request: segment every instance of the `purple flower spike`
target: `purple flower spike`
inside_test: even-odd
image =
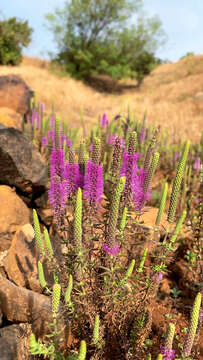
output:
[[[51,114],[50,119],[50,127],[53,128],[54,128],[55,124],[55,115],[53,114]]]
[[[80,184],[81,180],[79,174],[79,164],[69,164],[67,161],[65,168],[65,178],[67,182],[67,196],[70,196],[76,192]]]
[[[83,190],[84,198],[86,199],[92,204],[98,203],[102,200],[103,188],[103,170],[101,165],[96,164],[92,161],[88,159],[87,165],[86,172],[84,180],[84,192]]]
[[[172,349],[171,351],[167,351],[164,347],[165,346],[161,346],[160,348],[161,350],[162,355],[163,353],[163,360],[173,360],[175,357],[175,350]]]
[[[42,140],[42,145],[44,146],[48,146],[48,138],[47,137],[43,137]]]
[[[67,136],[64,135],[60,136],[60,146],[62,146],[63,148],[64,142],[66,142],[66,137]]]
[[[52,149],[50,163],[50,169],[51,181],[54,181],[55,177],[59,177],[62,179],[64,179],[64,166],[65,168],[64,160],[65,154],[64,156],[64,151],[61,149],[56,149],[58,150]]]
[[[93,145],[92,143],[89,147],[89,151],[93,151]]]
[[[44,113],[45,109],[45,104],[41,102],[40,103],[40,107],[42,112]]]
[[[116,120],[120,118],[122,116],[119,114],[117,114],[114,119]]]
[[[120,250],[120,248],[119,248],[117,243],[114,244],[116,245],[112,248],[108,247],[106,243],[103,245],[103,247],[104,251],[108,254],[111,255],[116,256]]]
[[[49,201],[52,206],[54,210],[55,215],[58,216],[61,214],[65,207],[66,202],[67,198],[67,194],[66,181],[58,182],[60,181],[51,181],[50,183],[50,187],[48,191],[49,199]]]
[[[103,130],[109,123],[109,121],[108,121],[106,113],[105,112],[102,116],[102,118],[100,122],[100,126]]]
[[[69,148],[70,147],[72,146],[72,140],[71,139],[67,139],[66,144]]]
[[[143,143],[145,139],[146,135],[146,132],[144,127],[141,127],[140,132],[139,136],[140,134],[140,143]]]
[[[200,158],[197,158],[194,164],[194,169],[200,171],[201,169],[201,163]]]

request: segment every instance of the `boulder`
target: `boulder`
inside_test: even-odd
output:
[[[30,222],[30,215],[31,215],[30,211],[25,204],[21,199],[15,192],[15,190],[5,185],[0,185],[0,204],[1,202],[0,211],[0,251],[6,250],[10,247],[13,237],[15,233],[21,226]]]
[[[38,277],[37,263],[39,258],[39,251],[36,244],[34,230],[31,224],[27,224],[22,226],[20,230],[16,232],[14,236],[6,258],[4,258],[4,267],[6,271],[8,278],[14,282],[15,284],[35,291],[40,293],[42,290]]]
[[[13,110],[5,107],[0,107],[0,123],[1,123],[8,127],[13,127],[21,131],[22,131],[22,124],[21,115]]]
[[[50,296],[46,296],[24,288],[19,286],[17,286],[7,279],[3,278],[0,274],[0,308],[3,315],[7,320],[16,323],[27,323],[32,324],[32,330],[35,334],[37,338],[39,337],[43,339],[45,335],[49,333],[53,330],[50,326],[50,322],[53,322],[52,311],[52,300]],[[62,344],[66,349],[68,331],[69,325],[69,321],[65,324],[64,320],[60,317],[58,325],[58,329],[62,331],[61,335],[65,338]],[[59,311],[60,312],[64,309],[60,308]]]
[[[31,142],[29,138],[17,129],[5,127],[7,128],[0,128],[0,183],[7,185],[13,186],[25,196],[29,197],[31,199],[35,199],[42,195],[48,188],[48,170],[44,160],[39,152]]]
[[[21,323],[23,324],[14,324],[4,327],[0,329],[0,355],[1,360],[29,360],[33,359],[33,356],[28,352],[29,342],[29,337],[32,331],[31,329],[31,325],[29,324],[25,324]]]
[[[34,94],[34,92],[32,91],[21,77],[17,75],[7,75],[3,76],[0,76],[0,107],[5,107],[13,109],[13,110],[22,115],[24,115],[28,113],[30,109],[30,101]]]

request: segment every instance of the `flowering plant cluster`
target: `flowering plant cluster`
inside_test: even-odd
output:
[[[55,222],[52,228],[52,234],[57,236],[59,249],[62,245],[64,257],[63,261],[54,253],[48,231],[44,229],[44,247],[36,212],[33,213],[37,243],[53,273],[54,283],[52,287],[47,283],[43,268],[43,262],[39,261],[38,266],[39,277],[43,292],[52,296],[52,307],[54,335],[49,335],[50,343],[36,339],[33,333],[30,339],[30,350],[33,354],[49,356],[54,359],[69,359],[85,360],[87,354],[92,360],[114,356],[124,356],[129,359],[151,359],[151,353],[146,354],[148,337],[152,331],[153,314],[151,304],[159,292],[160,284],[167,273],[167,267],[172,261],[177,244],[177,238],[186,217],[190,212],[190,208],[185,206],[182,199],[187,196],[187,184],[191,183],[191,189],[196,187],[190,176],[193,169],[198,179],[199,173],[199,153],[195,161],[195,154],[190,151],[190,142],[188,141],[178,149],[179,156],[174,157],[174,152],[170,153],[170,160],[178,161],[173,187],[167,179],[160,194],[156,222],[147,234],[140,230],[142,226],[141,217],[149,204],[153,204],[153,186],[154,174],[158,166],[163,166],[159,152],[163,145],[159,137],[159,130],[150,131],[147,125],[146,115],[141,123],[136,124],[129,112],[127,118],[118,113],[110,123],[106,113],[101,118],[97,128],[77,144],[71,134],[65,134],[62,124],[53,113],[49,120],[49,126],[41,138],[41,146],[49,150],[49,202],[53,210]],[[195,339],[200,330],[201,316],[201,291],[196,296],[181,359],[190,356]],[[61,353],[59,343],[55,340],[61,336],[57,329],[61,316],[65,316],[65,323],[71,324],[72,334],[81,341],[79,353],[70,353],[70,348]],[[175,325],[170,322],[164,345],[156,347],[161,351],[156,359],[173,360],[176,353],[180,352],[174,339]],[[168,216],[168,228],[162,229],[162,218],[166,208],[169,185],[170,189]],[[198,264],[200,257],[197,256],[197,273],[201,267]],[[180,200],[180,190],[182,186],[183,195]],[[37,119],[36,112],[32,118]]]

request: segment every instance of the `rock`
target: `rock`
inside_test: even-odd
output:
[[[17,285],[33,290],[40,293],[42,290],[38,277],[37,263],[39,259],[39,251],[36,244],[34,230],[31,224],[26,224],[14,235],[11,246],[8,252],[8,254],[4,260],[4,266],[9,279],[13,281]]]
[[[0,129],[0,182],[7,185],[14,186],[23,193],[22,194],[32,199],[40,196],[48,189],[48,169],[40,153],[31,142],[23,133],[16,129],[7,127]]]
[[[8,326],[7,326],[0,329],[0,359],[3,360],[29,360],[33,359],[33,357],[28,351],[29,342],[28,341],[29,336],[31,333],[31,325],[27,324],[13,324]]]
[[[21,117],[22,116],[13,110],[5,107],[0,107],[0,122],[8,127],[13,127],[21,131],[22,131]]]
[[[21,77],[17,75],[8,75],[4,76],[0,76],[0,107],[6,107],[12,109],[18,113],[22,115],[24,115],[28,113],[30,109],[30,101],[34,94],[34,92],[32,91]]]
[[[14,323],[19,323],[19,322],[32,324],[32,330],[35,334],[38,339],[38,337],[43,338],[46,334],[50,333],[51,329],[49,323],[53,321],[51,307],[52,309],[51,297],[39,294],[31,290],[28,290],[22,287],[17,286],[10,281],[4,278],[0,274],[0,308],[5,318],[10,321]],[[64,343],[66,343],[68,333],[67,328],[69,327],[67,319],[66,321],[66,326],[61,318],[58,325],[62,332],[62,336],[64,336]],[[62,309],[58,310],[62,312]]]
[[[15,192],[15,190],[5,185],[0,185],[0,204],[1,202],[0,211],[0,235],[1,239],[0,244],[0,251],[3,251],[9,249],[12,239],[16,231],[23,225],[29,223],[31,219],[30,216],[31,215],[30,211],[25,204],[21,199]]]

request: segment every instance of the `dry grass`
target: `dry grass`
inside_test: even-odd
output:
[[[29,58],[25,57],[21,65],[17,67],[0,66],[0,75],[11,74],[19,74],[37,94],[37,99],[44,102],[48,113],[51,111],[52,100],[54,100],[55,108],[57,115],[69,124],[78,126],[81,124],[80,117],[80,109],[83,109],[85,122],[88,128],[98,121],[99,116],[105,111],[110,118],[121,111],[126,114],[129,105],[131,110],[136,112],[138,119],[142,119],[145,110],[147,110],[147,116],[150,123],[155,122],[172,133],[180,134],[183,140],[187,137],[194,141],[200,140],[203,122],[203,102],[195,102],[194,95],[198,92],[203,92],[203,55],[199,55],[183,59],[175,63],[168,63],[160,66],[153,71],[145,80],[140,89],[136,89],[136,81],[127,80],[126,84],[133,87],[128,89],[126,87],[120,94],[102,93],[82,83],[68,77],[60,77],[49,71],[49,62],[42,60]]]

